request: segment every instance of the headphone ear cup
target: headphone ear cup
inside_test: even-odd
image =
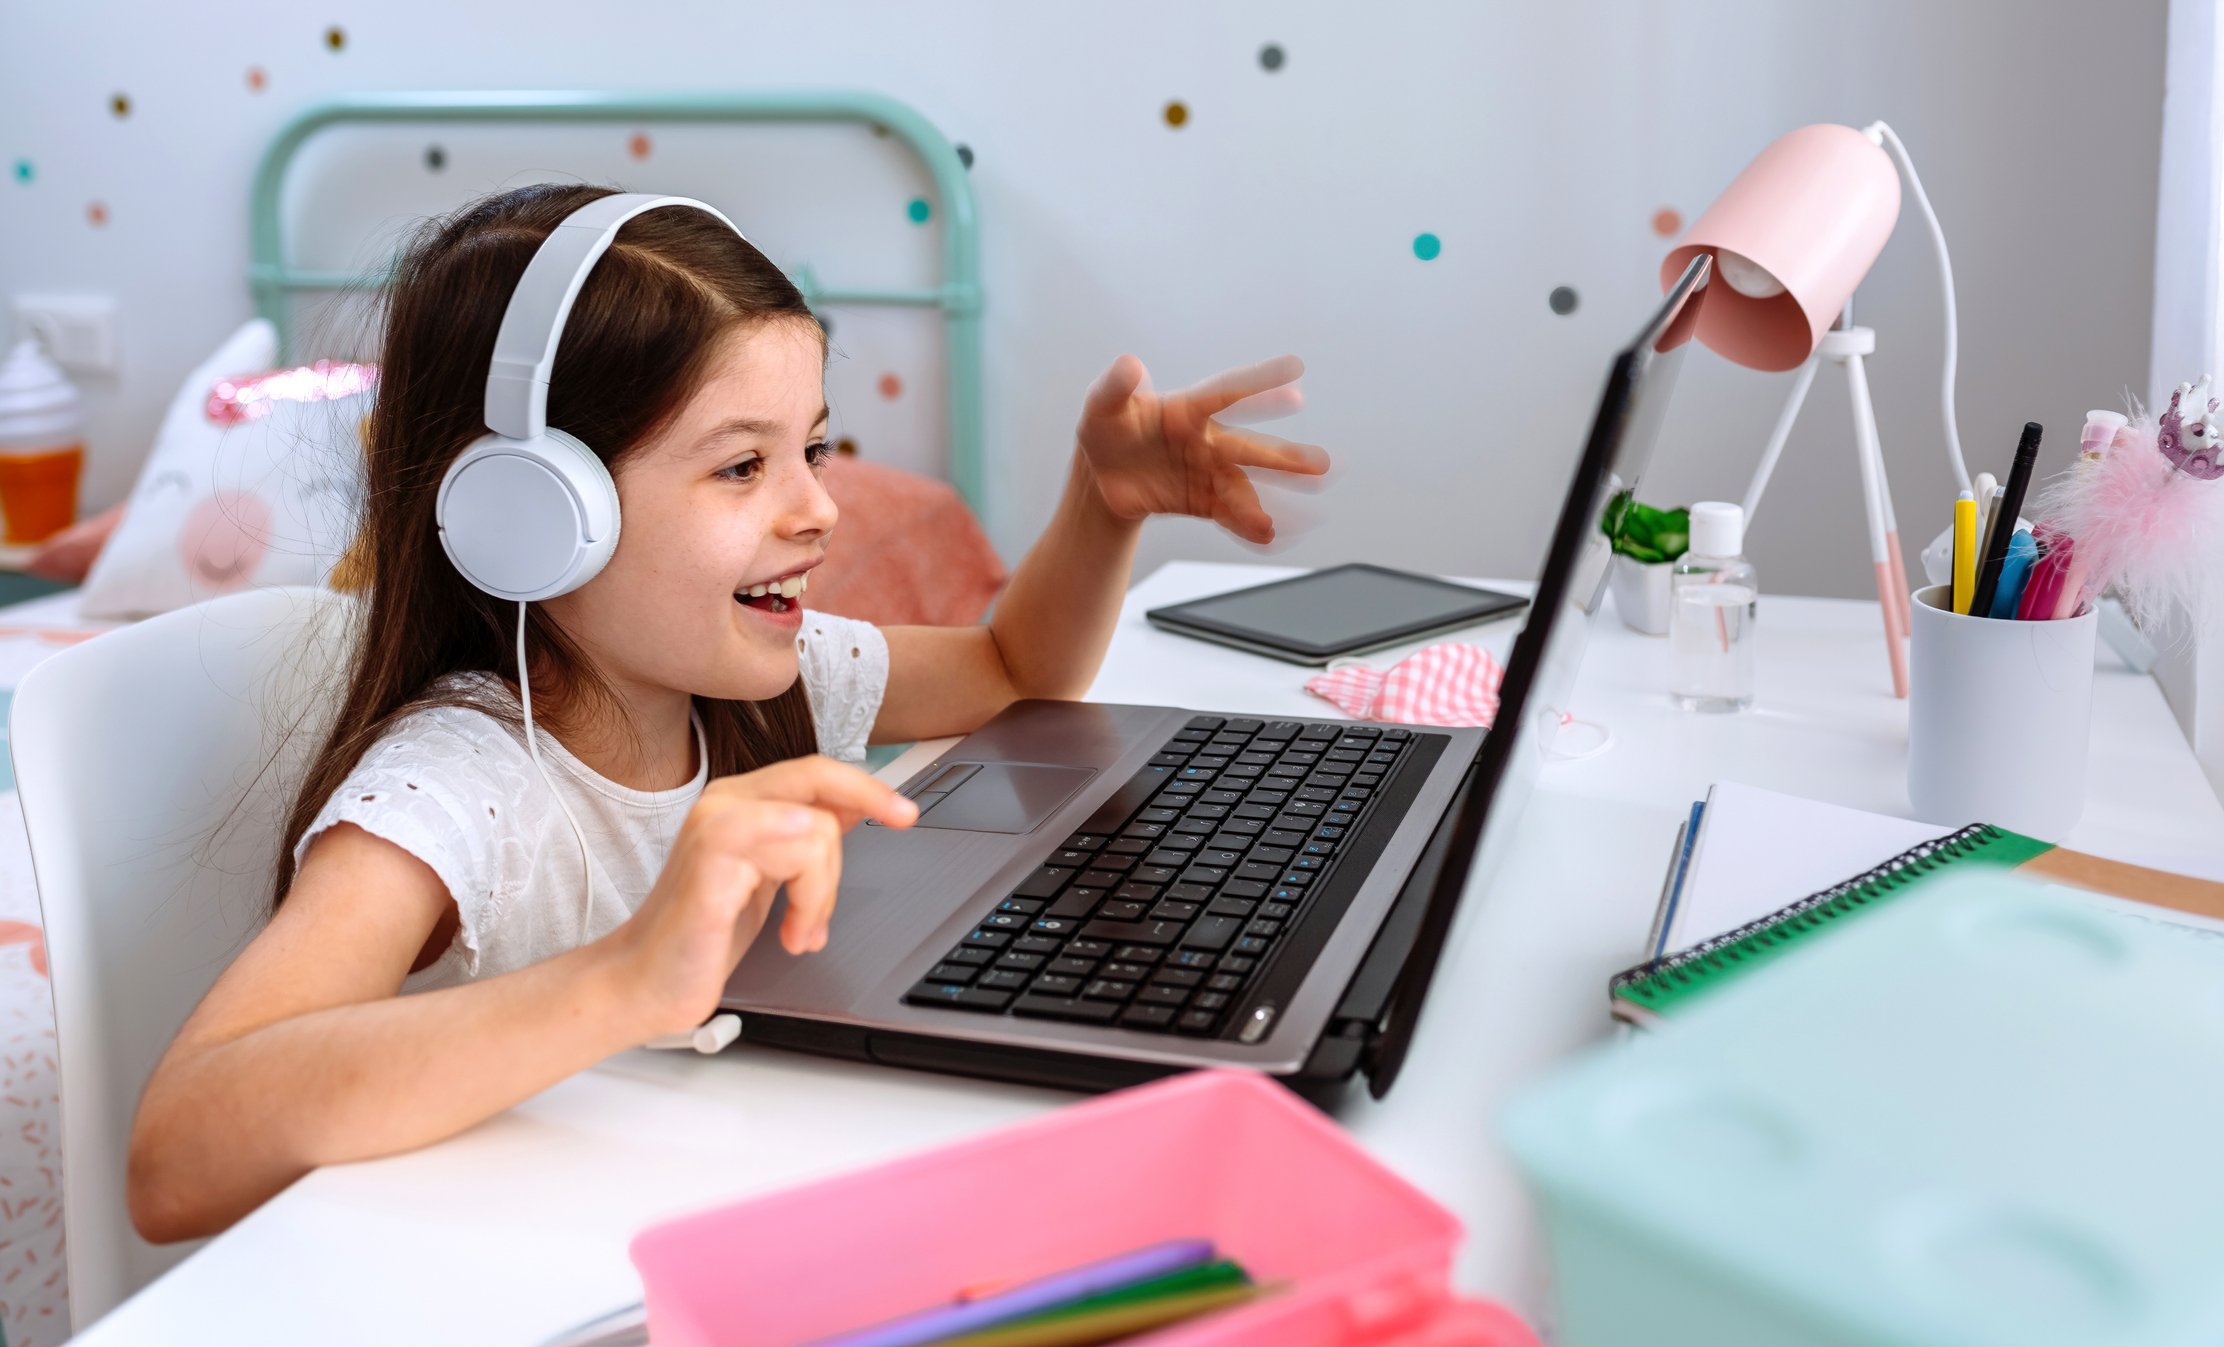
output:
[[[552,429],[535,438],[521,440],[490,434],[471,443],[447,468],[436,500],[436,520],[443,549],[461,574],[476,587],[496,597],[514,601],[540,601],[576,590],[601,570],[614,551],[620,522],[617,492],[608,468],[574,436]]]

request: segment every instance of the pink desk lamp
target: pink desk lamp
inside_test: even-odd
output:
[[[1761,152],[1697,221],[1661,264],[1664,290],[1700,252],[1713,255],[1723,285],[1701,309],[1695,334],[1702,343],[1736,363],[1762,371],[1799,370],[1742,503],[1750,521],[1822,360],[1842,365],[1847,372],[1870,540],[1895,695],[1907,697],[1906,637],[1911,602],[1863,359],[1875,350],[1875,332],[1851,323],[1851,298],[1897,223],[1900,179],[1883,147],[1889,143],[1929,224],[1944,279],[1947,338],[1943,385],[1946,437],[1954,472],[1964,488],[1970,483],[1960,450],[1952,401],[1957,338],[1951,269],[1942,232],[1899,138],[1881,120],[1862,130],[1831,124],[1811,125],[1783,136]]]

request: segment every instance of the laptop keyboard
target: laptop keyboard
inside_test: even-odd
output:
[[[1411,751],[1416,735],[1402,728],[1197,716],[1167,741],[1155,756],[904,995],[907,1004],[1195,1035],[1214,1036],[1332,873],[1370,803]]]

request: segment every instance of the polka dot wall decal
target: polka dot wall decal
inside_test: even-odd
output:
[[[628,140],[628,153],[635,159],[647,159],[652,154],[653,144],[650,137],[644,133],[636,133]]]
[[[1560,286],[1551,291],[1547,301],[1553,313],[1564,316],[1572,313],[1578,305],[1578,294],[1572,287]]]
[[[1424,232],[1415,236],[1412,245],[1413,254],[1420,260],[1431,261],[1437,258],[1441,252],[1441,240],[1432,233]]]
[[[118,93],[113,95],[110,101],[110,109],[113,115],[120,119],[129,117],[132,107],[131,100],[126,94]]]
[[[1179,128],[1186,124],[1189,118],[1189,111],[1184,103],[1178,100],[1167,102],[1163,110],[1163,117],[1168,127]]]
[[[427,170],[433,172],[440,172],[446,167],[447,159],[443,146],[433,145],[426,148],[423,158]]]
[[[267,87],[268,80],[266,72],[260,67],[249,67],[245,75],[245,82],[250,91],[259,93],[264,91]]]
[[[105,226],[109,220],[109,211],[105,204],[98,201],[90,202],[87,208],[87,217],[90,224],[96,227]]]
[[[1281,69],[1285,61],[1284,49],[1277,44],[1269,43],[1262,47],[1258,56],[1259,63],[1265,71],[1274,72]]]
[[[13,176],[18,183],[25,184],[31,183],[35,176],[35,168],[32,162],[26,159],[19,159],[14,162],[13,169]]]
[[[955,151],[962,165],[969,170],[974,164],[974,153],[970,146],[964,143],[960,143],[955,146]]]
[[[837,439],[834,443],[834,451],[840,454],[854,456],[858,453],[857,444],[853,438],[845,436]]]
[[[924,224],[929,220],[931,213],[931,206],[924,198],[914,198],[908,204],[906,210],[907,216],[914,224]]]
[[[324,35],[324,41],[328,49],[336,53],[344,50],[347,40],[346,32],[339,26],[335,25],[328,28]]]
[[[903,390],[903,383],[899,376],[891,372],[883,374],[877,382],[877,388],[883,399],[892,400],[899,398]]]
[[[1663,237],[1672,237],[1679,233],[1684,225],[1679,211],[1665,207],[1656,211],[1651,218],[1651,226],[1656,235]]]

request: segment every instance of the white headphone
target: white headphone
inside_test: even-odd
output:
[[[497,336],[484,397],[487,434],[470,444],[448,467],[436,500],[436,521],[443,549],[459,572],[477,588],[502,599],[530,603],[569,593],[593,578],[612,556],[621,523],[617,492],[607,466],[579,439],[547,426],[548,383],[565,322],[587,277],[625,223],[650,210],[676,205],[706,212],[746,239],[728,217],[700,200],[632,192],[599,198],[566,217],[540,246],[513,291]]]
[[[620,525],[619,498],[609,469],[584,442],[546,424],[548,385],[563,328],[581,287],[622,226],[641,213],[671,205],[706,211],[747,240],[727,216],[697,199],[649,194],[616,194],[598,199],[567,216],[540,245],[513,291],[498,332],[486,386],[485,420],[490,432],[467,446],[446,471],[436,499],[435,517],[442,547],[459,572],[478,589],[518,604],[517,653],[519,688],[528,751],[578,842],[585,881],[580,937],[585,942],[593,898],[592,864],[583,832],[538,755],[526,661],[526,604],[570,593],[597,575],[614,552]],[[648,1045],[716,1052],[739,1036],[739,1017],[724,1012],[690,1034],[668,1035]]]

